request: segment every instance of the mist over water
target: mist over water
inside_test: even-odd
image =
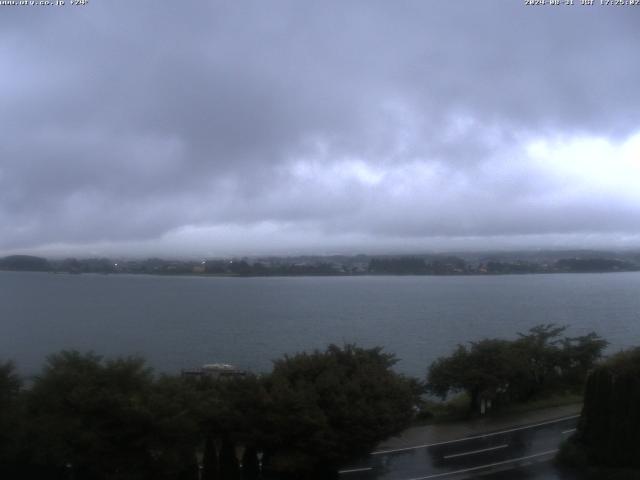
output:
[[[82,275],[0,272],[0,359],[15,359],[20,372],[27,375],[38,372],[46,356],[62,349],[92,350],[104,356],[142,354],[157,371],[172,373],[206,363],[227,362],[257,372],[270,370],[272,360],[286,353],[325,347],[329,343],[353,342],[366,347],[380,345],[400,358],[396,370],[423,378],[430,361],[449,352],[459,343],[490,337],[512,338],[539,323],[570,325],[567,335],[580,335],[593,330],[611,342],[610,352],[632,345],[640,345],[640,273],[528,275],[453,277],[405,276],[237,278],[113,275]]]

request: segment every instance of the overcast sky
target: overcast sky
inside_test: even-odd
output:
[[[36,253],[52,255],[118,255],[215,256],[275,253],[421,252],[461,249],[599,247],[640,247],[640,7],[614,6],[524,6],[524,1],[273,1],[151,1],[90,0],[85,7],[67,6],[0,6],[0,253]]]

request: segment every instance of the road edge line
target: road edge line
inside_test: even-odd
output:
[[[466,437],[452,440],[414,446],[370,452],[369,455],[380,455],[399,452],[419,449],[455,443],[489,437],[537,427],[552,424],[581,417],[579,414],[543,422],[535,424],[517,427],[500,431]]]

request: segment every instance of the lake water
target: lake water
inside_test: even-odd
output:
[[[156,370],[173,373],[206,363],[227,362],[257,372],[270,370],[271,360],[287,353],[324,347],[330,343],[354,342],[365,347],[380,345],[400,358],[396,370],[423,378],[430,361],[449,353],[458,343],[490,337],[510,338],[538,323],[570,324],[569,335],[583,334],[593,330],[611,342],[610,352],[640,343],[640,273],[528,275],[454,277],[405,276],[242,278],[111,275],[61,275],[41,273],[0,272],[0,359],[14,359],[23,374],[38,372],[46,355],[64,349],[92,350],[104,356],[142,354]]]

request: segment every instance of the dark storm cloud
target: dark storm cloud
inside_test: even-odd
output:
[[[616,236],[638,234],[640,205],[632,175],[640,173],[640,150],[633,137],[640,129],[637,47],[640,42],[639,9],[603,7],[525,7],[519,2],[135,2],[109,1],[81,7],[3,7],[0,17],[0,46],[2,133],[0,148],[0,251],[70,245],[80,248],[109,244],[125,252],[133,245],[167,245],[188,254],[189,249],[228,250],[245,231],[245,250],[329,245],[355,249],[384,244],[390,248],[404,240],[455,237],[476,238],[477,246],[495,237],[596,234]],[[572,157],[594,138],[608,143],[602,156],[589,159],[587,174]]]

